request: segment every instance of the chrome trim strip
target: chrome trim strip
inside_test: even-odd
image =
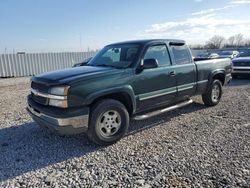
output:
[[[178,93],[180,91],[184,91],[189,89],[193,89],[195,87],[193,86],[189,86],[191,87],[179,88],[178,89]]]
[[[32,93],[36,96],[38,96],[51,99],[62,100],[67,100],[67,96],[61,96],[53,95],[45,93],[43,93],[31,88],[31,93]]]
[[[162,90],[158,90],[153,92],[147,93],[146,93],[146,95],[151,93],[155,93],[158,92],[158,93],[159,94],[152,94],[151,96],[141,97],[141,96],[145,95],[145,94],[143,94],[140,96],[139,94],[139,99],[140,101],[147,100],[153,98],[162,96],[170,94],[177,93],[178,91],[182,91],[190,89],[193,89],[196,84],[197,83],[193,83],[189,84],[185,84],[180,86],[178,86],[176,91],[171,91],[160,93],[159,92],[163,91],[167,89]],[[206,83],[209,81],[207,80],[204,80],[196,82],[199,84]],[[173,87],[168,89],[167,90],[173,89],[172,90],[176,87]]]
[[[139,99],[140,101],[147,100],[153,98],[162,96],[174,93],[177,93],[176,87],[171,87],[171,88],[160,90],[155,91],[144,94],[139,95]],[[175,88],[175,91],[170,91],[173,90],[174,90]],[[151,96],[146,96],[145,95],[149,95]],[[167,92],[162,92],[165,91]],[[145,96],[146,97],[142,97],[144,96]],[[149,94],[153,94],[151,95]]]
[[[233,66],[233,69],[241,69],[246,70],[250,69],[250,66]]]
[[[239,73],[246,74],[250,74],[250,68],[249,71],[245,71],[233,70],[232,73],[238,73],[241,74]]]
[[[192,83],[180,85],[177,87],[177,92],[182,91],[188,90],[189,89],[193,89],[196,84],[197,83],[192,82]]]
[[[248,74],[250,73],[250,67],[242,67],[244,66],[240,67],[242,66],[235,67],[237,66],[233,67],[232,73],[240,73],[245,74],[243,73]]]
[[[193,101],[191,98],[190,100],[177,104],[173,106],[169,107],[159,110],[152,112],[147,113],[147,114],[135,116],[134,119],[135,120],[142,120],[147,119],[154,116],[167,112],[174,110],[178,108],[180,108],[188,105],[194,102]]]
[[[66,126],[70,126],[70,125],[74,127],[75,128],[88,127],[89,115],[84,115],[75,117],[65,118],[56,118],[49,116],[45,114],[36,112],[33,108],[28,105],[27,109],[30,114],[38,117],[48,122],[57,126],[65,127]]]
[[[142,97],[138,98],[141,100],[139,101],[147,100],[153,98],[162,96],[174,93],[176,93],[176,91],[170,91],[172,92],[167,92],[153,95],[151,96],[146,97]]]
[[[207,83],[209,81],[207,80],[203,80],[201,81],[197,81],[198,84]]]

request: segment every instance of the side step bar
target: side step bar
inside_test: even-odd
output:
[[[174,110],[188,105],[193,103],[193,101],[191,98],[190,100],[182,102],[173,106],[172,106],[162,109],[156,111],[150,112],[146,114],[136,116],[132,119],[137,120],[142,120],[147,119],[160,114]]]

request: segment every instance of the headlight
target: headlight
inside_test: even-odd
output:
[[[50,90],[50,94],[54,95],[67,96],[69,88],[69,86],[61,86],[57,87],[52,87]]]
[[[49,99],[49,105],[52,106],[63,108],[67,108],[68,106],[67,100],[63,100],[53,99]]]
[[[52,106],[63,108],[67,108],[68,106],[67,97],[69,89],[69,86],[55,86],[57,87],[52,87],[50,90],[49,105]]]

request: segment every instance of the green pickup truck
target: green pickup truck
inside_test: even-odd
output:
[[[99,53],[83,66],[42,74],[32,78],[31,87],[31,93],[28,97],[28,103],[27,110],[32,117],[39,125],[56,131],[62,134],[74,134],[86,132],[90,140],[98,144],[104,145],[113,144],[123,137],[129,126],[130,118],[137,120],[142,120],[192,103],[191,97],[197,95],[201,95],[205,105],[209,106],[213,106],[218,104],[222,96],[222,86],[230,82],[232,67],[230,59],[216,59],[200,61],[196,61],[192,57],[190,49],[183,40],[171,40],[160,39],[156,40],[142,40],[117,43],[106,46]]]

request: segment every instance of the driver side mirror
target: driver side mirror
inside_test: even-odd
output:
[[[142,68],[144,69],[148,69],[157,68],[159,65],[157,59],[147,59],[143,60]]]

